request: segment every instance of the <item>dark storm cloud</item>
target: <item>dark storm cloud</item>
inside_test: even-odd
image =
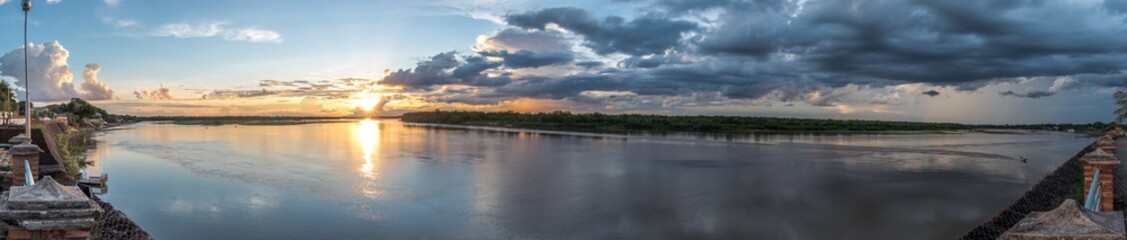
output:
[[[624,2],[647,3],[663,10],[671,14],[679,14],[694,13],[702,11],[721,8],[752,10],[763,10],[778,9],[785,6],[786,0],[754,0],[750,1],[740,0],[613,0],[616,2]]]
[[[574,65],[576,65],[582,67],[586,69],[589,69],[603,66],[604,64],[605,63],[594,61],[587,61],[585,62],[579,62]]]
[[[693,31],[699,28],[696,24],[688,21],[670,19],[659,15],[647,15],[630,20],[617,16],[608,16],[601,20],[593,16],[586,10],[575,8],[551,8],[541,10],[505,16],[505,21],[512,26],[529,29],[545,30],[548,24],[553,23],[563,28],[583,36],[585,40],[585,45],[600,54],[621,53],[633,55],[640,55],[661,53],[680,44],[683,33]]]
[[[914,1],[860,2],[848,1],[810,1],[799,14],[796,7],[782,7],[787,10],[768,14],[733,8],[722,19],[725,25],[708,34],[699,44],[702,51],[712,54],[727,54],[760,57],[781,53],[801,53],[805,61],[829,72],[911,82],[922,82],[943,85],[953,85],[989,79],[1029,76],[1054,76],[1084,73],[1107,73],[1127,68],[1127,61],[1121,61],[1127,52],[1127,42],[1114,40],[1127,37],[1121,24],[1105,24],[1104,20],[1116,19],[1075,6],[1060,8],[1066,2],[1040,1],[970,1],[920,0]]]
[[[999,95],[1004,96],[1008,96],[1024,98],[1029,98],[1034,99],[1053,96],[1056,93],[1047,91],[1032,91],[1024,93],[1019,93],[1012,91],[1004,91],[999,93]]]
[[[490,62],[480,56],[469,56],[461,61],[455,52],[447,52],[435,55],[426,60],[419,62],[414,69],[400,69],[393,72],[389,71],[388,75],[380,82],[384,84],[398,86],[404,86],[412,89],[451,84],[475,86],[497,86],[507,84],[510,80],[508,75],[493,77],[488,76],[482,73],[491,68],[497,67],[501,63]]]
[[[663,55],[650,55],[646,56],[633,56],[626,59],[622,61],[619,65],[624,68],[655,68],[664,64],[677,63],[683,62],[675,56]]]
[[[1122,13],[1127,12],[1127,1],[1105,1],[1104,4],[1104,9],[1118,13]]]
[[[574,56],[568,52],[558,52],[536,53],[526,50],[522,50],[511,53],[505,50],[499,51],[487,51],[479,52],[480,55],[487,56],[498,57],[502,58],[505,66],[511,68],[536,68],[544,66],[569,63],[574,60]]]
[[[487,48],[466,56],[446,52],[421,62],[414,68],[389,73],[383,83],[421,90],[440,85],[482,86],[475,91],[432,93],[439,101],[484,104],[515,98],[576,99],[587,91],[615,91],[627,94],[617,98],[660,96],[716,96],[728,99],[769,99],[781,101],[805,101],[812,105],[830,106],[850,91],[832,91],[847,86],[879,87],[915,83],[949,87],[957,91],[975,91],[994,84],[1019,83],[1023,79],[1054,81],[1053,89],[1027,92],[1002,91],[1001,96],[1040,98],[1083,87],[1118,87],[1127,76],[1127,35],[1127,5],[1124,1],[1082,2],[1058,0],[1011,0],[989,1],[916,0],[864,1],[828,0],[794,1],[778,0],[621,0],[646,6],[634,17],[600,16],[579,8],[552,8],[505,15],[504,20],[510,26],[488,37]],[[570,63],[582,68],[553,72],[522,73],[522,69]],[[919,93],[933,98],[941,93],[935,89]],[[600,56],[587,56],[586,51],[571,52],[586,47]],[[581,47],[568,46],[568,38],[579,40]],[[567,31],[548,27],[552,24]]]

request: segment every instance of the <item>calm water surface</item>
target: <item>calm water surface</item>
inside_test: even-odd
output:
[[[624,136],[411,125],[394,120],[279,126],[185,126],[142,123],[99,134],[89,158],[98,162],[90,171],[110,173],[109,191],[102,196],[159,239],[585,239],[632,238],[812,239],[948,239],[957,237],[1009,204],[1042,177],[1094,139],[1066,133],[1008,134],[796,135],[724,136]],[[1018,163],[1015,156],[1028,156],[1029,164]]]

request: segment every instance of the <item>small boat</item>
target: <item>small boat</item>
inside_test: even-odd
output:
[[[103,173],[99,176],[89,176],[87,172],[83,169],[80,174],[80,178],[76,180],[80,184],[96,187],[105,187],[108,179],[108,174]]]
[[[1018,160],[1023,163],[1027,163],[1027,161],[1028,159],[1022,156],[1019,156]]]

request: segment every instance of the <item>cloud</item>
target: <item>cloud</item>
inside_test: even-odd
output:
[[[536,68],[544,66],[559,64],[564,64],[572,62],[575,58],[570,53],[564,52],[536,53],[526,50],[522,50],[512,53],[506,50],[499,51],[489,52],[483,51],[478,54],[485,56],[502,58],[504,66],[511,68]]]
[[[548,29],[540,31],[528,31],[517,28],[507,28],[497,32],[490,36],[479,36],[477,43],[473,48],[477,51],[499,51],[503,50],[512,51],[518,51],[525,50],[535,52],[549,52],[568,51],[572,45],[564,34],[558,31]]]
[[[596,61],[586,61],[584,62],[579,62],[574,65],[576,65],[584,68],[588,70],[605,65],[604,63]]]
[[[282,37],[279,33],[274,31],[251,28],[246,28],[248,29],[232,30],[224,34],[224,39],[232,41],[261,42],[268,42],[279,43],[283,41]]]
[[[104,0],[105,4],[111,6],[115,6],[119,4],[120,2],[120,0]]]
[[[1041,77],[1021,78],[1025,82],[1046,82],[1051,80],[1051,84],[1046,91],[1030,91],[1026,93],[1019,93],[1011,91],[1004,91],[999,94],[1006,96],[1030,98],[1034,98],[1049,97],[1064,91],[1076,89],[1084,87],[1113,87],[1115,88],[1122,87],[1123,82],[1127,79],[1127,74],[1107,74],[1103,75],[1079,74],[1078,75],[1054,77]],[[1086,79],[1082,81],[1079,79]]]
[[[163,37],[186,38],[200,38],[221,37],[226,40],[231,41],[260,42],[264,42],[279,43],[283,41],[281,34],[275,31],[254,28],[232,29],[226,27],[227,23],[223,22],[214,22],[210,23],[198,24],[178,23],[174,23],[162,25],[152,32],[153,36]]]
[[[157,89],[152,91],[144,90],[134,90],[133,95],[138,99],[144,100],[165,101],[172,100],[174,99],[171,93],[171,89],[162,85]]]
[[[864,89],[863,87],[855,85],[848,85],[845,87],[809,92],[804,98],[807,103],[813,106],[835,106],[835,103],[840,101],[844,97],[852,95],[852,94]],[[882,98],[877,101],[885,103],[890,102],[888,98]]]
[[[30,44],[13,50],[0,57],[0,74],[12,77],[18,80],[17,85],[22,86],[24,79],[24,51],[27,50],[29,64],[28,74],[31,79],[30,90],[32,101],[55,101],[66,100],[78,96],[72,81],[73,75],[67,62],[70,53],[58,41],[41,44]]]
[[[629,0],[631,9],[624,11],[601,9],[557,8],[511,11],[497,15],[498,31],[482,33],[468,52],[435,52],[408,68],[387,70],[379,83],[403,91],[387,105],[394,110],[397,103],[415,101],[443,106],[483,108],[501,106],[515,101],[567,103],[586,109],[638,109],[731,108],[748,107],[758,111],[767,106],[794,105],[786,111],[885,112],[899,115],[903,109],[936,107],[932,104],[973,100],[990,101],[1006,97],[1042,98],[1084,90],[1121,87],[1127,72],[1127,42],[1115,40],[1127,38],[1127,5],[1117,1],[963,1],[915,0],[853,1],[733,0]],[[261,81],[254,89],[216,90],[209,93],[211,97],[258,99],[313,94],[322,98],[347,97],[356,90],[342,82]],[[205,37],[256,41],[255,34],[232,34],[230,30],[247,29],[218,23],[171,26],[161,34],[170,37]],[[944,101],[931,100],[942,92]]]
[[[257,97],[270,96],[277,95],[281,93],[280,91],[269,91],[265,89],[260,90],[217,90],[210,93],[202,97],[202,99],[221,99],[244,98],[250,98]]]
[[[590,11],[577,8],[550,8],[504,15],[506,27],[490,36],[479,37],[474,54],[462,55],[450,53],[421,62],[415,68],[390,72],[384,83],[404,87],[424,98],[437,101],[476,104],[492,104],[511,99],[593,99],[582,92],[633,92],[638,99],[657,96],[671,98],[711,96],[713,102],[744,101],[761,103],[801,101],[813,106],[831,106],[840,101],[883,105],[912,103],[905,96],[938,96],[941,88],[967,94],[988,86],[1013,83],[1032,78],[1056,80],[1045,90],[1022,93],[1002,90],[999,96],[1041,98],[1079,87],[1112,87],[1121,85],[1127,69],[1127,42],[1111,40],[1127,38],[1127,6],[1113,1],[1046,1],[956,2],[934,0],[848,1],[718,0],[699,1],[672,0],[626,1],[643,5],[635,16],[596,16]],[[514,57],[524,50],[527,56],[544,56],[546,52],[562,56],[551,64],[576,63],[573,68],[525,69],[515,62],[533,62]],[[887,86],[916,85],[912,91],[857,97]],[[474,82],[463,77],[504,77],[500,81]]]
[[[255,90],[219,89],[208,92],[199,98],[203,100],[212,99],[262,98],[265,97],[307,97],[321,99],[342,99],[350,97],[357,93],[374,87],[376,80],[353,78],[343,78],[332,80],[260,80],[257,85],[261,89]]]
[[[85,65],[85,69],[83,73],[84,81],[81,85],[82,93],[81,95],[83,99],[90,100],[108,100],[113,98],[113,90],[109,88],[106,84],[98,80],[97,75],[101,69],[100,65],[94,63]]]
[[[111,16],[103,16],[101,19],[102,22],[115,28],[124,28],[138,26],[141,24],[138,21],[130,19],[118,18]]]
[[[495,76],[482,73],[486,70],[500,66],[500,62],[492,62],[482,57],[476,56],[458,56],[456,52],[448,52],[435,55],[426,60],[419,62],[414,69],[400,69],[395,71],[387,70],[386,75],[379,83],[394,86],[403,86],[409,88],[422,88],[439,85],[447,85],[451,84],[477,86],[498,86],[507,84],[511,79],[505,73],[499,73]]]
[[[897,80],[952,85],[989,79],[1031,76],[1058,76],[1082,73],[1113,72],[1127,67],[1127,63],[1117,60],[1125,57],[1127,43],[1113,41],[1127,36],[1127,25],[1122,24],[1123,15],[1100,11],[1099,1],[1082,2],[1050,1],[960,2],[928,0],[924,1],[889,1],[878,4],[870,2],[812,1],[800,6],[800,2],[777,2],[777,7],[758,9],[725,8],[726,14],[719,20],[725,24],[706,34],[699,43],[702,50],[715,54],[727,54],[762,57],[771,54],[799,54],[804,62],[816,65],[820,70],[834,73]],[[747,3],[743,1],[729,1],[733,4]],[[801,8],[801,14],[794,14]]]
[[[675,54],[671,55],[667,54],[668,55],[658,55],[636,56],[632,56],[621,61],[619,65],[624,68],[655,68],[664,64],[679,63],[686,62],[679,58],[683,55],[679,54]]]
[[[695,23],[681,20],[675,20],[658,15],[647,15],[628,21],[621,17],[615,16],[609,16],[600,21],[584,9],[566,8],[552,8],[505,16],[505,20],[509,25],[525,29],[546,30],[550,23],[583,36],[585,41],[585,46],[589,47],[599,54],[622,53],[633,55],[640,55],[661,53],[678,45],[684,33],[693,31],[699,28]]]
[[[199,24],[195,25],[183,23],[175,23],[171,24],[166,24],[159,27],[153,34],[155,36],[182,38],[202,38],[218,36],[222,32],[224,31],[222,27],[225,23],[217,23]]]
[[[1058,92],[1074,88],[1080,85],[1079,81],[1075,78],[1069,77],[1059,77],[1054,81],[1052,86],[1047,90],[1050,92]]]
[[[56,4],[61,2],[63,0],[46,0],[46,3],[49,4]]]
[[[1032,91],[1024,93],[1019,93],[1012,91],[1004,91],[999,93],[999,95],[1004,96],[1009,96],[1034,99],[1052,96],[1056,94],[1055,92],[1043,91]]]

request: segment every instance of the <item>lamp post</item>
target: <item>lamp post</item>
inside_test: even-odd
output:
[[[31,139],[31,104],[29,95],[30,91],[29,86],[29,80],[30,82],[28,71],[28,52],[29,50],[27,38],[27,27],[28,13],[31,8],[31,0],[23,0],[21,5],[24,13],[24,54],[25,66],[24,72],[25,104],[25,135],[30,143]]]

